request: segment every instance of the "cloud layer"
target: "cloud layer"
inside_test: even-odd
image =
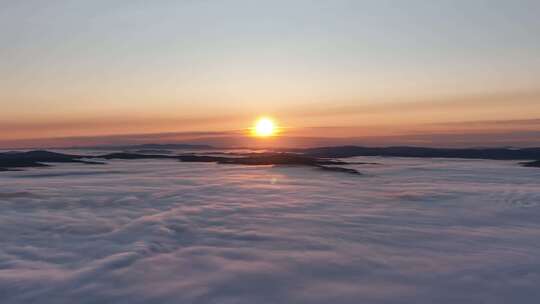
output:
[[[0,173],[0,297],[3,303],[405,303],[536,303],[540,295],[540,247],[536,245],[540,234],[540,192],[537,182],[540,170],[520,167],[511,162],[453,160],[375,159],[383,165],[357,166],[366,176],[358,177],[328,172],[315,174],[310,168],[225,166],[164,161],[113,161],[108,167],[67,164],[45,169]]]

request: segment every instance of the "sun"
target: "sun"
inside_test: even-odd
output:
[[[276,135],[277,131],[276,123],[270,118],[266,117],[261,117],[255,122],[254,127],[250,130],[252,131],[252,135],[259,137],[270,137]]]

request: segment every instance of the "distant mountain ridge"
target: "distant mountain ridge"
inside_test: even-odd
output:
[[[288,152],[299,152],[314,157],[319,157],[342,158],[358,156],[377,156],[400,157],[437,158],[453,158],[476,159],[511,160],[540,160],[540,148],[444,148],[432,148],[403,146],[389,147],[373,147],[351,146],[332,146],[330,147],[321,147],[301,149],[289,149]]]
[[[0,153],[0,171],[4,171],[19,170],[20,168],[35,167],[46,167],[50,165],[44,163],[73,163],[96,164],[106,164],[99,161],[93,161],[94,159],[103,160],[129,160],[152,159],[167,159],[176,160],[182,162],[198,162],[202,163],[209,162],[220,164],[255,165],[291,165],[312,167],[328,171],[333,171],[361,175],[357,170],[350,168],[337,167],[333,165],[346,165],[346,162],[327,159],[323,159],[291,153],[263,153],[231,157],[213,156],[192,154],[176,155],[146,154],[119,152],[100,155],[79,155],[65,154],[41,150],[21,152],[12,152]]]
[[[172,149],[170,150],[179,149],[214,149],[216,148],[210,145],[200,144],[158,144],[151,143],[147,144],[127,145],[104,145],[85,147],[76,147],[64,148],[67,149],[83,149],[106,150],[163,150]]]
[[[130,147],[130,148],[143,149],[213,149],[214,147],[210,145],[198,144],[141,144],[139,145],[135,145]]]
[[[42,150],[34,150],[36,151],[20,152],[12,151],[10,152],[0,153],[0,171],[7,171],[11,169],[30,167],[44,167],[49,166],[43,163],[45,162],[58,163],[72,163],[95,164],[102,164],[101,162],[91,161],[82,159],[82,156],[76,155],[65,154]]]
[[[529,167],[536,167],[540,168],[540,160],[536,161],[526,162],[521,163],[522,166]]]

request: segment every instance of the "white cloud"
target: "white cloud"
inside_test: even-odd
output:
[[[63,164],[50,168],[0,173],[0,297],[2,303],[394,303],[536,303],[540,296],[540,247],[536,245],[540,235],[540,189],[538,185],[540,169],[519,167],[514,162],[380,158],[381,165],[356,166],[366,175],[362,177],[295,167],[251,167],[166,161],[112,161],[106,166]]]

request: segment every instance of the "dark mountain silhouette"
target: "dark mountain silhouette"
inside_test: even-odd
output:
[[[178,159],[183,162],[217,162],[215,163],[221,162],[221,163],[226,161],[227,160],[231,158],[227,157],[211,156],[203,155],[198,155],[191,154],[187,155],[182,155],[175,157]]]
[[[96,156],[86,156],[92,158],[109,159],[122,159],[126,160],[141,159],[177,159],[183,162],[214,162],[224,164],[260,165],[305,165],[309,166],[322,165],[343,165],[348,163],[340,161],[331,160],[296,154],[288,153],[252,153],[248,155],[239,157],[233,157],[215,156],[191,154],[179,155],[140,154],[120,152],[122,153],[113,153]]]
[[[172,154],[173,152],[174,151],[163,149],[141,149],[137,150],[134,150],[129,152],[140,154]]]
[[[39,167],[48,166],[43,163],[60,163],[69,162],[91,164],[104,164],[100,162],[90,161],[88,159],[99,159],[112,160],[116,159],[129,160],[152,159],[171,159],[186,162],[213,162],[221,164],[260,165],[283,165],[310,166],[326,170],[356,174],[361,174],[353,169],[348,169],[337,167],[330,167],[326,165],[347,165],[345,162],[287,153],[272,153],[256,154],[240,157],[228,157],[201,155],[192,154],[184,155],[173,155],[147,154],[127,153],[123,152],[106,154],[97,156],[64,154],[46,151],[31,151],[29,152],[13,152],[0,154],[0,170],[12,170],[17,168],[32,167]]]
[[[536,160],[538,161],[525,162],[521,163],[522,166],[527,167],[536,167],[540,168],[540,160]]]
[[[209,145],[199,144],[140,144],[142,145],[128,146],[131,149],[214,149],[214,147]]]
[[[227,163],[249,165],[271,165],[275,164],[286,165],[305,165],[309,166],[320,165],[342,165],[347,164],[344,162],[318,158],[309,156],[287,153],[264,153],[260,154],[253,154],[249,156],[241,157],[235,157],[227,158],[218,162],[223,163]]]
[[[0,168],[4,171],[15,168],[32,167],[44,167],[49,166],[45,163],[74,163],[97,164],[103,164],[101,163],[92,161],[84,160],[85,156],[65,154],[41,150],[36,151],[22,152],[12,152],[0,153]]]
[[[405,157],[436,158],[454,158],[477,159],[510,160],[529,160],[540,159],[540,148],[526,148],[522,149],[502,148],[471,148],[463,149],[411,147],[372,147],[350,146],[338,146],[334,147],[324,147],[301,149],[291,149],[286,151],[293,152],[298,152],[308,156],[317,157],[342,158],[358,156],[382,156]]]
[[[350,168],[339,167],[333,166],[317,166],[321,169],[328,171],[341,172],[345,173],[361,175],[362,174],[358,171],[354,169]]]
[[[176,156],[167,155],[155,154],[144,154],[134,153],[124,152],[120,152],[118,153],[114,153],[106,154],[98,156],[92,156],[93,158],[108,159],[106,160],[117,159],[129,160],[142,159],[163,159],[176,158]]]
[[[340,161],[336,161],[289,153],[267,153],[251,154],[247,156],[239,157],[229,157],[202,155],[191,154],[174,156],[168,155],[150,155],[130,153],[112,153],[95,157],[106,159],[122,159],[126,160],[143,159],[176,159],[183,162],[212,162],[220,164],[258,165],[282,165],[309,166],[319,168],[326,170],[356,174],[360,174],[357,170],[338,167],[330,167],[326,165],[346,165],[347,163]]]
[[[326,147],[302,149],[290,149],[286,152],[260,153],[250,153],[220,156],[199,154],[170,155],[166,154],[147,154],[124,152],[112,153],[95,156],[66,154],[40,150],[25,152],[12,152],[0,153],[0,171],[11,170],[28,167],[45,167],[50,163],[71,163],[100,164],[104,163],[95,160],[103,159],[108,160],[120,159],[127,160],[152,159],[170,159],[185,162],[212,162],[220,164],[259,165],[283,165],[306,166],[314,167],[326,170],[356,174],[361,174],[354,169],[339,167],[343,165],[358,164],[335,160],[334,158],[343,158],[357,156],[417,157],[424,158],[460,158],[506,160],[531,160],[540,159],[540,148],[527,148],[523,149],[501,148],[453,149],[445,149],[414,147],[379,147],[373,148],[354,146],[341,146],[339,147]],[[520,163],[528,167],[540,167],[540,161]]]
[[[89,146],[77,147],[65,148],[68,149],[74,149],[78,150],[82,149],[103,150],[115,150],[126,151],[149,150],[197,150],[208,150],[216,148],[210,145],[200,144],[151,144],[125,145],[105,145]]]

